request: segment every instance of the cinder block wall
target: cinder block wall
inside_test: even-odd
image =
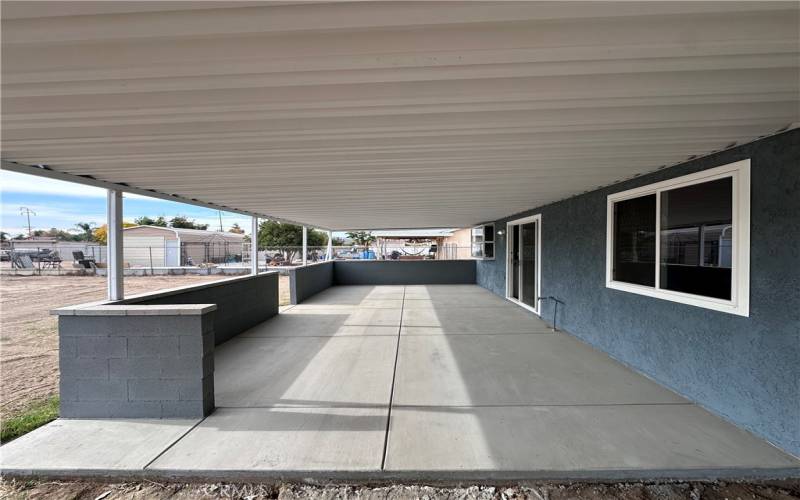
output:
[[[471,260],[388,261],[334,261],[333,281],[334,285],[408,285],[441,284],[476,284],[476,261]]]
[[[279,272],[269,272],[262,274],[231,278],[199,285],[193,285],[128,297],[118,304],[157,305],[186,304],[217,304],[217,309],[214,322],[215,341],[217,345],[262,322],[278,314],[279,300]]]
[[[207,416],[214,410],[214,304],[179,306],[105,306],[59,310],[60,416],[64,418],[182,418]]]
[[[800,451],[800,129],[796,129],[496,221],[501,230],[509,220],[540,213],[542,217],[541,282],[543,296],[555,296],[565,302],[558,309],[558,326],[703,406],[798,456]],[[750,317],[744,317],[606,288],[605,283],[606,231],[606,198],[610,194],[742,160],[751,159],[751,208]],[[506,239],[496,241],[496,260],[477,263],[477,283],[498,294],[504,295]],[[542,317],[550,321],[553,313],[552,303],[543,303]]]
[[[120,301],[62,308],[54,311],[59,317],[61,380],[61,417],[88,418],[111,417],[140,418],[198,417],[209,414],[214,409],[214,346],[278,314],[278,272],[253,276],[239,277],[129,297]]]
[[[290,288],[290,304],[297,304],[333,285],[334,261],[324,262],[325,263],[314,264],[289,270]]]

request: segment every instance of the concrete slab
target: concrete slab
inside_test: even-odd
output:
[[[800,476],[800,464],[763,441],[719,419],[564,333],[555,334],[536,316],[472,284],[397,287],[333,287],[298,306],[282,309],[280,315],[217,347],[215,354],[216,412],[191,430],[190,421],[58,421],[0,448],[3,472],[113,475],[114,471],[227,479],[233,477],[383,479],[467,479],[589,477],[697,477],[728,475]],[[386,472],[380,469],[388,421],[389,427]],[[395,387],[390,423],[388,415],[393,376]]]
[[[0,447],[0,466],[5,473],[28,473],[32,471],[68,471],[76,473],[83,471],[119,471],[140,470],[194,426],[199,420],[158,419],[150,420],[104,419],[58,419]]]
[[[386,287],[372,286],[348,286],[344,287],[331,287],[303,301],[303,304],[353,305],[357,305],[366,300],[402,300],[404,295],[404,287],[400,286],[390,286]]]
[[[150,466],[147,470],[162,471],[242,471],[250,473],[265,471],[380,471],[385,436],[388,408],[248,408],[242,409],[220,408]]]
[[[342,304],[336,304],[316,302],[311,300],[296,305],[294,309],[298,311],[318,309],[319,308],[328,308],[332,309],[360,307],[361,308],[380,308],[399,309],[403,307],[403,298],[393,299],[371,299],[367,298],[365,299],[340,300],[337,302],[347,302]]]
[[[383,335],[397,336],[400,313],[400,309],[392,310],[384,315],[379,314],[372,316],[368,314],[352,315],[357,310],[350,306],[298,309],[296,305],[292,310],[264,322],[241,334],[236,338],[265,337],[298,337],[321,336]],[[385,325],[370,323],[386,321]],[[365,324],[350,324],[356,322],[362,322]]]
[[[411,285],[406,286],[405,295],[405,299],[416,299],[439,298],[456,295],[463,296],[467,295],[472,296],[496,296],[487,290],[476,285]]]
[[[482,294],[450,294],[439,297],[439,296],[425,298],[413,297],[407,297],[404,301],[403,307],[406,309],[428,309],[440,307],[476,307],[485,308],[487,307],[511,309],[520,307],[507,300],[492,294],[491,296],[486,296]]]
[[[397,341],[397,337],[381,336],[351,336],[346,337],[264,338],[237,338],[218,347],[215,356],[215,399],[217,407],[312,406],[340,406],[389,405]]]
[[[471,284],[429,284],[427,285],[406,285],[405,288],[406,293],[435,292],[460,293],[487,293],[492,294],[488,290],[477,285]]]
[[[566,334],[538,335],[402,336],[400,342],[393,402],[397,405],[465,406],[538,404],[543,405],[687,403],[686,400]]]
[[[404,332],[407,328],[418,327],[431,327],[441,329],[439,333],[452,334],[466,334],[470,333],[493,334],[524,333],[536,333],[549,331],[549,327],[535,315],[520,307],[504,308],[448,307],[433,307],[435,308],[404,309],[403,318]]]
[[[589,406],[418,408],[396,407],[392,410],[386,466],[388,471],[526,471],[528,475],[550,477],[615,477],[614,471],[633,471],[633,477],[654,477],[673,471],[681,471],[677,475],[701,475],[727,469],[740,469],[743,476],[749,471],[771,468],[780,469],[800,467],[800,462],[759,439],[693,405],[613,405],[609,406]]]

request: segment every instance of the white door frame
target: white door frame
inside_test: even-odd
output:
[[[540,302],[538,299],[541,293],[541,249],[542,245],[541,234],[542,234],[541,227],[542,223],[540,214],[535,215],[506,222],[506,253],[505,294],[506,299],[540,316]],[[511,285],[512,281],[509,278],[512,264],[511,253],[512,249],[510,244],[512,232],[512,226],[525,224],[531,222],[536,222],[536,279],[535,288],[537,296],[534,301],[535,307],[532,307],[522,301],[522,278],[523,266],[520,264],[519,276],[520,289],[519,293],[520,299],[516,299],[511,296]],[[521,241],[521,237],[515,244],[519,245]],[[520,259],[522,254],[520,250]]]

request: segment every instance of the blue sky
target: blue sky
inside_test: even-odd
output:
[[[78,222],[92,222],[99,226],[105,223],[106,191],[102,189],[69,182],[54,180],[0,170],[0,230],[15,236],[20,233],[27,234],[27,222],[25,216],[20,215],[20,207],[26,206],[38,214],[31,217],[31,225],[33,229],[49,229],[53,227],[65,230],[73,230]],[[219,216],[217,211],[196,206],[160,200],[126,193],[124,197],[123,213],[125,221],[133,221],[134,218],[146,215],[153,217],[162,215],[169,219],[177,215],[183,215],[200,223],[208,223],[210,229],[219,229]],[[228,230],[236,222],[248,233],[250,229],[250,217],[226,212],[222,212],[222,222],[224,230]]]

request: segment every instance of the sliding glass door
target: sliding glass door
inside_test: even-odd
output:
[[[540,235],[541,217],[537,215],[516,221],[509,222],[507,226],[508,247],[507,266],[507,298],[537,313],[539,309],[540,277]]]

